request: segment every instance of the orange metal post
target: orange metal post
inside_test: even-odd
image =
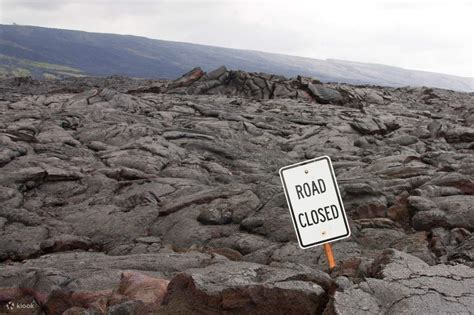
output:
[[[335,268],[336,264],[335,262],[333,253],[331,244],[329,243],[325,243],[327,244],[323,244],[323,245],[328,262],[330,270],[332,271]]]

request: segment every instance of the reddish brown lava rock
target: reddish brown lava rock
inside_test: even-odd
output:
[[[176,80],[169,84],[168,88],[171,89],[179,87],[187,87],[205,75],[204,71],[199,67],[197,67],[185,74],[180,78]]]
[[[405,191],[404,192],[397,196],[395,200],[394,204],[387,209],[387,217],[396,222],[397,222],[401,223],[405,225],[409,225],[410,223],[410,214],[408,206],[409,206],[408,201],[409,193]]]
[[[132,299],[143,301],[145,303],[161,304],[164,296],[166,294],[169,281],[164,279],[154,278],[147,276],[137,272],[128,271],[123,273],[119,287],[117,293],[124,295]]]
[[[372,202],[360,206],[358,207],[354,210],[354,214],[352,215],[353,219],[370,218],[385,217],[386,212],[386,208],[387,209],[385,205],[379,202]]]
[[[339,263],[333,271],[332,274],[333,277],[340,276],[345,276],[353,278],[357,278],[358,276],[359,271],[359,267],[361,263],[361,259],[356,257],[354,257],[343,261]]]

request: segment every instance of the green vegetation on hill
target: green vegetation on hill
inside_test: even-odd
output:
[[[84,76],[83,72],[79,69],[67,66],[36,61],[8,56],[0,54],[0,77],[17,76],[32,76],[46,78],[69,77],[74,76],[72,77]]]

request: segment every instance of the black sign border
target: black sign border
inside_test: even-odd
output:
[[[298,241],[300,247],[304,249],[318,245],[346,238],[351,235],[345,211],[335,177],[334,172],[330,158],[327,156],[323,156],[317,158],[305,161],[284,167],[279,170],[280,177],[284,187],[284,191],[290,211],[295,229],[297,233]],[[306,245],[303,245],[297,223],[293,208],[291,201],[289,197],[288,190],[285,179],[283,173],[284,171],[321,160],[326,160],[328,164],[330,171],[333,183],[344,220],[346,230],[346,234],[340,236]]]

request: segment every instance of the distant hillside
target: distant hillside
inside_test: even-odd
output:
[[[251,51],[151,39],[136,36],[95,33],[28,26],[8,25],[0,25],[0,76],[15,75],[32,75],[36,77],[54,77],[91,75],[96,76],[121,75],[133,77],[152,78],[175,78],[194,67],[199,66],[206,70],[211,70],[223,65],[230,69],[274,73],[292,77],[299,74],[314,77],[325,82],[333,81],[338,82],[392,86],[429,86],[464,91],[474,91],[474,79],[421,71],[410,70],[389,66],[328,59],[323,60]]]

